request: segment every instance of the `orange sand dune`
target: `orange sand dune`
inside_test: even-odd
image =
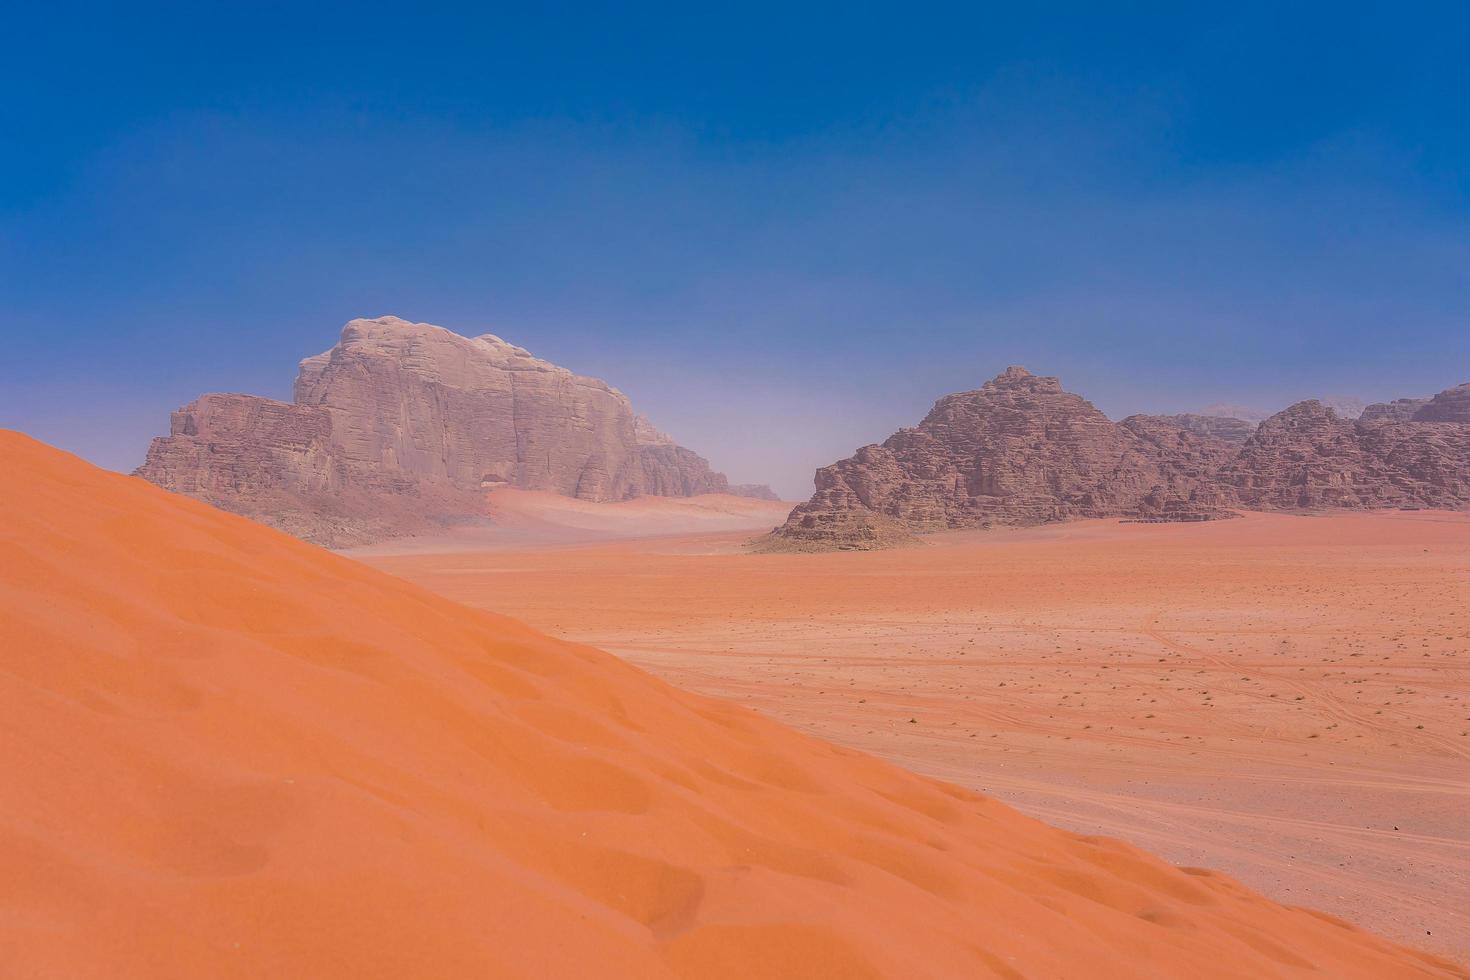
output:
[[[107,473],[13,433],[0,435],[0,721],[5,727],[0,814],[0,959],[7,977],[807,977],[1329,977],[1468,976],[1453,966],[1311,912],[1279,906],[1212,872],[1176,869],[1124,844],[1060,832],[977,795],[795,733],[744,708],[677,691],[605,653],[544,636],[512,620],[468,609],[338,556],[130,478]]]

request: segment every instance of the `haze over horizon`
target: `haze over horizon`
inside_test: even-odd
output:
[[[853,7],[687,10],[430,13],[405,21],[388,8],[234,11],[96,6],[14,12],[13,77],[25,80],[0,113],[15,150],[0,160],[0,303],[7,357],[0,364],[0,427],[18,428],[111,468],[132,469],[174,408],[209,390],[288,397],[297,359],[329,348],[347,319],[392,314],[472,334],[494,332],[542,357],[621,387],[641,412],[738,481],[769,482],[786,497],[807,495],[812,470],[921,417],[939,395],[977,386],[1012,363],[1055,376],[1114,417],[1228,402],[1265,410],[1322,394],[1376,400],[1425,395],[1470,379],[1470,12],[1447,3],[1418,5],[1413,15],[1382,5],[1237,6],[1218,18],[1167,8],[1106,15],[1079,4],[998,13]]]

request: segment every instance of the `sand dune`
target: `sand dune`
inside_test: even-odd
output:
[[[1079,977],[1466,976],[1454,967],[1309,911],[1282,907],[1213,872],[1177,869],[1124,844],[1060,832],[973,793],[795,733],[743,707],[680,692],[600,651],[552,639],[509,619],[470,610],[369,568],[133,479],[106,473],[16,434],[0,434],[0,711],[7,750],[0,758],[1,963],[15,977],[752,977]]]
[[[1470,963],[1470,915],[1454,897],[1470,893],[1470,517],[1422,512],[1322,516],[1251,515],[1229,522],[1173,526],[1090,521],[1021,530],[941,535],[928,548],[872,554],[745,555],[738,536],[707,535],[566,549],[385,559],[376,563],[455,599],[511,613],[562,636],[595,643],[688,689],[732,699],[808,732],[987,793],[1073,831],[1121,836],[1177,863],[1219,868],[1277,899],[1321,908],[1384,934]]]

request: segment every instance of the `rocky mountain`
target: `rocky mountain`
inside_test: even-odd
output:
[[[1314,399],[1293,405],[1262,423],[1221,475],[1222,482],[1230,487],[1236,500],[1244,507],[1259,509],[1341,507],[1360,507],[1364,500],[1383,493],[1382,481],[1373,473],[1372,461],[1363,451],[1357,425]]]
[[[1470,383],[1465,383],[1438,393],[1421,406],[1412,417],[1414,421],[1470,423]]]
[[[242,394],[206,395],[173,414],[170,436],[155,439],[138,474],[160,485],[261,520],[318,543],[340,547],[428,529],[481,514],[481,490],[503,485],[550,491],[586,500],[613,501],[644,495],[684,496],[729,490],[727,479],[697,454],[677,444],[635,413],[625,395],[598,379],[579,376],[490,334],[469,338],[436,326],[387,317],[348,322],[336,347],[301,362],[292,404]]]
[[[1132,416],[1115,424],[1082,397],[1063,390],[1057,380],[1013,367],[975,391],[945,396],[920,424],[816,472],[816,493],[771,535],[770,547],[864,549],[902,543],[916,533],[955,528],[1037,524],[1083,517],[1123,517],[1148,521],[1203,520],[1231,515],[1232,509],[1294,509],[1401,507],[1466,507],[1470,496],[1470,384],[1451,389],[1417,406],[1409,418],[1369,411],[1362,420],[1343,418],[1317,400],[1298,403],[1260,423],[1205,416]]]
[[[774,538],[779,545],[863,548],[895,543],[910,533],[954,528],[1036,524],[1075,518],[1120,516],[1199,518],[1214,510],[1214,502],[1195,493],[1230,455],[1230,443],[1157,417],[1137,416],[1116,424],[1084,398],[1063,390],[1057,378],[1037,376],[1013,366],[978,390],[943,397],[916,428],[901,430],[880,445],[865,446],[852,457],[817,471],[815,496],[796,508]]]
[[[1432,421],[1470,423],[1470,382],[1446,390],[1427,398],[1405,398],[1386,403],[1378,403],[1367,406],[1361,416],[1362,421],[1394,420],[1401,421]]]
[[[1422,408],[1409,421],[1381,417],[1364,421],[1341,418],[1318,401],[1305,401],[1290,407],[1263,423],[1219,476],[1221,484],[1242,508],[1265,510],[1286,509],[1297,510],[1425,507],[1453,509],[1470,505],[1470,424],[1421,420]]]

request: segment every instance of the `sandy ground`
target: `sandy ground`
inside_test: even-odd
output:
[[[764,532],[784,522],[794,504],[720,494],[706,494],[683,498],[647,496],[614,503],[588,502],[546,492],[503,488],[486,494],[488,523],[464,526],[442,534],[402,538],[344,551],[355,557],[384,557],[397,555],[562,546],[617,540],[652,538],[725,531]]]
[[[582,546],[373,558],[373,564],[457,600],[516,616],[557,635],[597,643],[687,689],[734,699],[803,730],[988,793],[1063,827],[1121,837],[1181,864],[1221,868],[1277,900],[1318,907],[1395,938],[1470,962],[1470,524],[1463,514],[1396,513],[1321,517],[1255,515],[1229,522],[1173,526],[1086,522],[1026,531],[947,535],[922,549],[863,554],[755,555],[740,553],[740,533]]]
[[[0,972],[7,978],[485,978],[578,977],[704,980],[1019,977],[1117,980],[1470,977],[1470,972],[1317,913],[1279,905],[1215,871],[1175,868],[1125,843],[1060,831],[985,796],[795,732],[742,705],[684,692],[608,654],[457,603],[263,526],[86,463],[9,432],[0,435],[0,876]],[[558,569],[545,584],[572,585]]]

